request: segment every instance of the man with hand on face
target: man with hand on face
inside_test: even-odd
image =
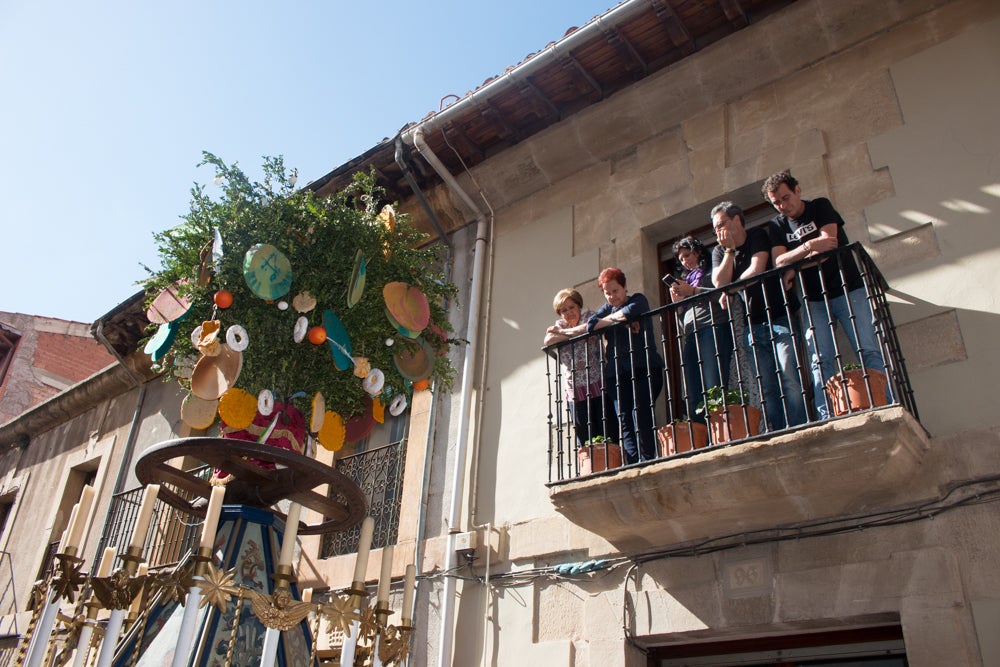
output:
[[[811,358],[814,398],[818,419],[829,418],[824,383],[837,372],[834,334],[837,322],[841,324],[855,351],[860,349],[865,368],[885,372],[885,366],[873,325],[872,313],[858,268],[851,254],[821,258],[820,265],[803,268],[801,273],[811,326],[807,328],[805,340]],[[798,181],[787,171],[782,171],[767,178],[762,187],[763,196],[779,213],[770,223],[769,230],[773,261],[776,266],[782,266],[826,252],[848,244],[843,219],[826,197],[803,201]]]
[[[800,306],[794,292],[785,292],[782,278],[776,275],[743,289],[749,321],[747,340],[759,378],[768,431],[805,423],[806,416],[789,315],[794,316]],[[743,210],[733,203],[725,200],[711,210],[711,219],[719,244],[713,249],[712,275],[715,286],[720,287],[758,274],[773,268],[769,235],[763,228],[745,229]]]

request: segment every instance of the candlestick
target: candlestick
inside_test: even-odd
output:
[[[96,576],[98,578],[105,578],[110,575],[117,553],[115,547],[107,547],[104,551],[102,558],[100,562]]]
[[[218,522],[222,507],[225,491],[225,486],[213,486],[206,514],[200,545],[201,549],[213,549]]]
[[[406,568],[405,573],[403,599],[401,610],[401,619],[404,625],[408,625],[408,621],[412,619],[412,610],[415,587],[416,568],[415,564],[409,564]]]
[[[86,527],[95,496],[95,491],[92,486],[88,485],[83,488],[80,499],[77,506],[77,511],[75,519],[69,529],[67,539],[66,548],[80,548],[84,532],[84,528]]]
[[[278,564],[280,566],[282,565],[291,566],[293,553],[299,524],[299,519],[301,511],[301,504],[292,501],[288,512]]]
[[[139,513],[130,542],[129,547],[137,547],[140,549],[144,548],[149,526],[155,506],[156,498],[160,488],[159,484],[152,484],[145,487],[141,502]]]
[[[366,579],[366,574],[367,564],[374,532],[374,520],[370,515],[364,519],[361,526],[359,542],[353,582],[364,582]]]
[[[377,590],[377,602],[388,602],[390,587],[391,589],[391,579],[392,563],[394,546],[387,546],[383,548],[382,555],[381,572]]]

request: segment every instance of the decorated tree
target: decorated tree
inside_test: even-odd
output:
[[[457,290],[445,278],[436,248],[422,244],[426,237],[380,200],[381,193],[371,174],[359,173],[349,188],[325,198],[307,189],[295,190],[295,171],[287,172],[281,158],[265,158],[262,182],[252,182],[236,165],[230,166],[206,152],[203,163],[214,167],[222,195],[212,199],[200,185],[193,187],[191,205],[182,225],[155,235],[162,267],[147,280],[147,315],[155,327],[143,349],[189,392],[181,411],[186,423],[204,429],[219,415],[225,435],[271,442],[284,431],[311,430],[325,447],[339,450],[351,425],[382,421],[385,409],[397,415],[406,408],[415,383],[431,382],[436,390],[448,390],[455,374],[447,356],[451,329],[444,309]],[[299,450],[302,443],[272,442]]]

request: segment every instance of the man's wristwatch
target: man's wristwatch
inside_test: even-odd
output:
[[[724,254],[733,254],[735,253],[735,249],[724,248]]]

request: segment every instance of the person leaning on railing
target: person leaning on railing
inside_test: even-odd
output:
[[[731,328],[728,316],[718,303],[718,296],[692,302],[682,307],[682,328],[684,336],[682,355],[687,413],[689,419],[704,423],[705,417],[697,412],[697,405],[703,400],[704,391],[714,386],[727,387],[729,380],[733,343]],[[707,251],[699,240],[689,236],[674,243],[673,250],[675,257],[685,270],[684,280],[679,280],[670,275],[663,277],[668,286],[671,302],[678,302],[714,288]]]
[[[834,333],[838,321],[856,352],[859,348],[865,368],[885,372],[885,366],[873,324],[872,312],[858,267],[852,255],[846,253],[819,260],[822,265],[800,269],[811,325],[806,329],[805,341],[811,359],[814,399],[818,419],[827,419],[829,415],[824,385],[837,372]],[[847,245],[849,241],[844,230],[844,220],[827,198],[802,200],[799,182],[787,171],[782,171],[767,178],[762,187],[763,196],[779,213],[768,225],[775,266],[783,266]]]
[[[741,292],[746,302],[749,325],[747,329],[747,344],[760,384],[768,431],[803,424],[807,419],[798,372],[793,335],[794,318],[801,305],[793,292],[787,292],[780,276],[772,275],[747,286]],[[766,231],[759,227],[747,230],[742,209],[731,201],[724,201],[714,206],[710,215],[719,243],[713,250],[713,282],[718,288],[772,269],[770,241]]]
[[[604,333],[607,344],[605,352],[604,381],[605,392],[611,395],[618,418],[626,461],[630,463],[658,458],[654,431],[653,405],[662,390],[664,362],[659,354],[650,318],[641,317],[650,310],[647,298],[641,292],[628,296],[624,272],[617,268],[607,268],[599,274],[598,281],[607,301],[583,326],[587,332],[607,329]],[[615,326],[626,322],[629,326]]]
[[[558,354],[565,381],[565,395],[574,424],[577,442],[581,445],[594,436],[608,435],[617,440],[613,435],[615,418],[605,406],[606,402],[602,386],[601,342],[599,337],[592,337],[559,348]],[[546,347],[568,340],[569,336],[562,332],[584,325],[595,313],[589,309],[584,309],[582,296],[576,289],[562,289],[554,296],[553,309],[559,317],[554,324],[547,329],[544,341]]]

